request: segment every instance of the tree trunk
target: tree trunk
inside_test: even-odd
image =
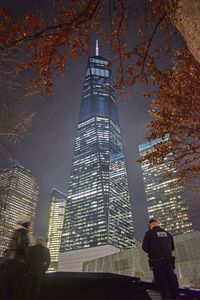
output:
[[[170,18],[172,22],[176,27],[183,37],[186,42],[188,48],[191,53],[196,60],[200,63],[200,0],[167,0],[166,3],[166,8],[170,16]],[[176,6],[174,10],[173,4],[176,3]],[[169,11],[170,9],[168,8],[173,8]]]

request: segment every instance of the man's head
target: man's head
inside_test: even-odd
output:
[[[31,220],[30,222],[30,217],[26,215],[21,215],[21,217],[20,215],[16,221],[16,224],[21,225],[26,228],[28,228],[30,226]]]
[[[155,227],[159,226],[158,222],[156,222],[158,221],[154,219],[150,219],[148,223],[149,229],[153,229]]]
[[[45,239],[42,237],[37,237],[36,240],[36,245],[39,244],[40,244],[44,245],[45,243]]]

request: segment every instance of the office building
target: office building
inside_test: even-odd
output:
[[[149,218],[153,218],[157,219],[161,226],[170,231],[173,235],[178,234],[184,233],[192,231],[192,226],[189,214],[189,211],[187,203],[183,185],[180,184],[177,178],[169,176],[169,174],[175,172],[170,163],[170,155],[166,157],[164,162],[159,164],[155,165],[150,164],[148,160],[141,163],[142,168],[145,192],[146,196]],[[157,143],[161,142],[161,139],[154,139],[156,140],[139,145],[139,152],[141,157],[150,152],[154,151],[154,147]]]
[[[112,73],[109,61],[102,57],[96,51],[96,56],[89,58],[85,76],[85,80],[79,118],[72,164],[71,174],[68,191],[68,198],[66,210],[61,245],[61,251],[59,263],[59,270],[81,271],[83,260],[88,260],[88,257],[98,257],[117,252],[121,249],[127,249],[133,246],[134,242],[134,233],[128,186],[126,169],[124,155],[117,110],[117,100],[112,81]]]
[[[189,209],[190,218],[192,223],[193,230],[198,231],[200,231],[200,177],[199,176],[192,178],[192,180],[186,183],[184,188],[186,197],[188,203]]]
[[[39,189],[36,177],[32,175],[30,171],[26,169],[22,166],[16,163],[8,168],[1,171],[0,174],[0,255],[7,248],[11,237],[13,232],[13,226],[19,216],[24,215],[28,215],[31,220],[31,225],[33,229],[35,219],[36,209],[38,198]]]
[[[49,267],[48,271],[51,272],[57,271],[59,254],[60,252],[60,245],[62,233],[63,224],[65,211],[67,196],[58,190],[54,188],[51,192],[51,199],[49,215],[48,223],[47,244],[48,249],[49,247],[51,258],[51,263]]]

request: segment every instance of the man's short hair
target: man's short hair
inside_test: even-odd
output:
[[[40,244],[44,245],[45,243],[45,239],[42,237],[37,237],[36,240],[36,244]]]
[[[25,215],[21,215],[21,217],[20,215],[16,221],[16,223],[21,225],[26,224],[31,222],[29,221],[31,221],[29,216]]]
[[[157,224],[157,220],[153,218],[154,219],[150,219],[148,223],[150,225],[152,223],[156,222]]]

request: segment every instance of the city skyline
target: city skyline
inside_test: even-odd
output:
[[[200,247],[200,137],[200,7],[198,0],[191,1],[127,0],[77,0],[58,1],[44,0],[1,0],[0,7],[1,36],[0,41],[0,206],[0,255],[3,265],[2,281],[7,283],[0,292],[2,296],[19,294],[29,296],[35,280],[35,293],[44,298],[48,296],[52,298],[70,295],[75,298],[109,298],[154,297],[168,298],[182,296],[198,297],[200,285],[199,269]],[[8,262],[9,255],[16,264],[20,260],[20,268]],[[19,287],[13,279],[19,277]],[[22,235],[21,246],[17,235]],[[38,271],[43,269],[45,275]]]
[[[69,59],[67,68],[63,77],[55,76],[52,96],[42,95],[30,99],[26,106],[28,111],[35,112],[35,116],[33,122],[24,139],[8,152],[2,163],[6,162],[8,157],[12,157],[17,160],[27,168],[31,169],[33,173],[38,178],[40,187],[40,193],[37,214],[37,219],[35,231],[36,235],[45,235],[47,231],[47,225],[50,193],[51,189],[55,186],[64,193],[68,192],[66,184],[69,180],[73,147],[77,125],[85,68],[87,61],[87,55],[83,55],[75,59]],[[139,94],[142,90],[140,85],[136,85],[134,89],[120,97],[118,101],[118,109],[119,117],[124,144],[124,149],[127,166],[127,170],[132,210],[136,210],[135,225],[135,229],[136,237],[141,240],[147,228],[147,212],[140,165],[136,162],[139,158],[138,149],[138,145],[143,142],[147,133],[146,126],[150,119],[148,112],[150,106],[150,102]],[[49,7],[47,2],[35,1],[25,2],[21,1],[17,3],[9,0],[4,3],[16,17],[20,18],[24,12],[31,10],[37,6],[47,12]],[[111,61],[115,60],[113,56],[105,50],[104,45],[100,44],[100,51],[101,55],[105,56]],[[94,55],[95,43],[94,37],[90,44],[91,49],[88,52],[89,56]],[[113,75],[115,83],[117,75],[115,64],[114,63]],[[133,205],[133,197],[134,199],[134,208]]]
[[[78,60],[70,63],[70,69],[74,70],[70,77],[60,79],[56,79],[54,95],[49,98],[41,99],[33,99],[32,103],[32,107],[36,112],[36,116],[29,134],[21,142],[17,144],[12,153],[9,154],[27,168],[31,169],[34,175],[39,179],[40,189],[40,200],[38,204],[36,228],[35,233],[38,235],[46,235],[49,204],[49,194],[53,186],[57,186],[60,191],[67,193],[67,188],[66,183],[69,182],[69,174],[71,167],[71,160],[79,111],[80,102],[85,71],[86,59],[83,57]],[[149,104],[144,102],[144,99],[136,93],[134,99],[129,97],[124,101],[118,100],[118,108],[119,116],[124,143],[125,156],[127,163],[127,169],[130,193],[132,202],[134,194],[136,211],[137,211],[135,223],[136,233],[136,237],[141,240],[147,226],[147,214],[140,165],[135,161],[139,158],[138,153],[138,144],[144,140],[145,130],[141,116],[141,111],[144,118],[148,117],[147,110],[142,107]],[[129,137],[135,135],[134,139]],[[60,105],[57,105],[58,101]]]
[[[49,97],[44,93],[28,99],[19,104],[26,114],[36,113],[33,122],[23,140],[12,150],[3,143],[7,152],[2,160],[12,157],[31,170],[38,177],[41,188],[40,200],[37,215],[36,232],[42,234],[46,233],[49,192],[54,185],[65,193],[67,189],[66,184],[70,175],[72,147],[77,124],[79,102],[84,75],[85,55],[94,55],[94,39],[98,36],[102,41],[101,54],[114,63],[115,82],[120,84],[120,78],[126,81],[123,85],[128,93],[122,96],[118,104],[122,135],[124,136],[124,148],[127,159],[127,170],[133,210],[136,210],[135,228],[136,236],[141,239],[147,227],[146,223],[147,219],[146,206],[140,166],[136,162],[139,157],[138,152],[138,145],[145,141],[146,135],[150,138],[152,132],[159,136],[165,133],[165,124],[169,133],[173,136],[172,145],[176,146],[175,140],[182,146],[183,152],[178,151],[174,158],[179,160],[185,151],[191,158],[191,137],[192,143],[196,150],[198,138],[196,126],[198,118],[192,118],[198,111],[199,100],[198,95],[198,65],[195,59],[195,55],[187,42],[187,37],[179,32],[179,28],[168,19],[169,10],[160,21],[164,26],[157,26],[155,22],[161,12],[160,4],[155,0],[156,10],[153,4],[148,6],[149,17],[147,21],[143,3],[139,1],[130,2],[130,6],[123,7],[125,12],[124,27],[119,22],[117,15],[121,15],[120,6],[116,6],[112,16],[116,21],[115,27],[119,26],[120,36],[115,35],[115,28],[109,26],[109,8],[107,2],[102,2],[104,9],[97,8],[97,15],[105,21],[103,28],[96,26],[96,18],[83,22],[85,30],[82,30],[82,25],[77,27],[78,31],[71,31],[69,36],[67,30],[68,26],[51,27],[55,20],[57,13],[48,1],[28,1],[21,0],[16,3],[11,0],[2,0],[2,5],[7,9],[2,11],[2,15],[5,20],[5,34],[3,43],[7,60],[6,64],[2,64],[2,76],[10,65],[10,55],[16,58],[13,52],[8,51],[7,44],[13,45],[12,34],[16,43],[22,38],[22,49],[24,56],[20,55],[22,76],[19,80],[19,92],[24,90],[28,78],[35,66],[38,71],[31,75],[45,76],[45,80],[37,80],[38,85],[43,82],[42,87],[46,91],[52,90],[53,94]],[[41,51],[32,51],[33,44],[29,37],[31,33],[36,33],[36,37],[41,41],[40,45]],[[63,15],[63,22],[67,25],[71,16],[65,13],[70,7],[70,3],[66,2],[66,11],[60,11]],[[1,88],[2,103],[12,103]],[[43,25],[46,31],[52,31],[52,35],[43,36]],[[183,125],[191,123],[194,131],[192,135],[190,129]],[[117,47],[120,37],[123,54]],[[15,118],[7,119],[9,128]],[[197,208],[195,203],[194,217],[197,221]],[[169,114],[165,112],[165,104],[169,105]],[[16,132],[23,131],[24,127],[18,126]],[[13,61],[13,70],[20,66]],[[159,101],[152,101],[154,92]],[[17,93],[12,93],[13,100],[17,100]],[[27,21],[31,18],[35,25],[30,22],[27,28]],[[154,109],[159,111],[158,117],[153,113]],[[79,6],[75,10],[79,19]],[[145,126],[150,123],[148,133]],[[20,54],[21,47],[15,52]],[[7,115],[2,112],[3,120]],[[6,125],[2,120],[2,129]],[[46,74],[51,81],[46,81]],[[8,144],[13,138],[8,137]],[[10,18],[6,17],[10,10]],[[145,41],[149,41],[147,49],[146,45]],[[183,130],[177,130],[181,125]],[[190,16],[191,21],[196,20]],[[149,111],[152,115],[152,123]],[[189,102],[188,93],[191,98]],[[47,43],[49,47],[45,49]]]

